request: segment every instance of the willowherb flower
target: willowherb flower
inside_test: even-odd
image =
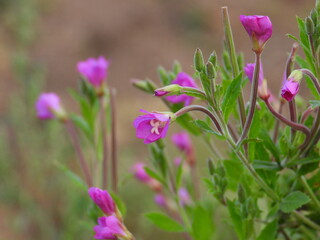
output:
[[[98,219],[98,223],[99,224],[94,227],[95,234],[94,238],[97,239],[115,239],[124,238],[126,239],[127,234],[123,225],[116,216],[104,216],[99,218]]]
[[[194,151],[190,137],[187,132],[178,132],[180,133],[173,134],[171,139],[173,142],[180,150],[185,152],[187,157],[186,161],[190,166],[194,165],[195,161]]]
[[[161,207],[165,208],[166,206],[167,208],[167,201],[166,197],[162,194],[158,193],[160,194],[156,194],[154,198],[155,203]]]
[[[175,80],[172,81],[172,84],[176,84],[181,86],[186,87],[198,88],[193,78],[186,73],[184,72],[180,72],[177,76]],[[187,94],[182,94],[178,96],[167,96],[166,98],[169,102],[174,103],[184,103],[184,106],[189,106],[194,98],[194,97],[186,95]]]
[[[89,195],[97,206],[107,215],[112,215],[116,213],[116,206],[112,198],[108,192],[108,191],[100,189],[95,187],[91,187],[90,189],[89,187],[88,193]]]
[[[180,205],[183,206],[190,205],[192,202],[191,198],[187,189],[185,188],[181,188],[178,190],[178,194]]]
[[[58,95],[54,93],[42,93],[36,102],[36,106],[37,116],[41,119],[52,119],[56,117],[61,118],[65,116],[65,114],[60,102],[60,99]]]
[[[139,162],[135,164],[134,164],[132,168],[132,171],[137,180],[138,180],[146,184],[151,188],[156,191],[160,191],[161,189],[161,185],[158,181],[154,179],[149,176],[145,169],[146,165],[143,163]]]
[[[240,20],[252,41],[253,47],[253,51],[257,52],[261,52],[262,51],[265,44],[272,34],[272,24],[268,16],[264,16],[254,15],[250,16],[240,15]]]
[[[270,101],[274,101],[275,99],[275,98],[267,86],[267,82],[265,78],[264,77],[262,64],[260,61],[260,68],[258,82],[258,94],[261,99],[270,99]],[[252,83],[254,72],[255,63],[249,63],[244,67],[244,71],[248,78],[251,83]]]
[[[175,166],[179,166],[182,162],[182,158],[180,157],[176,157],[174,160],[174,164]]]
[[[77,68],[80,74],[82,74],[93,86],[97,87],[101,87],[107,76],[108,72],[108,68],[110,64],[110,62],[105,59],[105,58],[101,56],[102,57],[96,58],[98,59],[90,58],[85,61],[82,61],[77,64]]]
[[[297,70],[294,70],[286,80],[285,80],[281,89],[281,96],[288,101],[292,101],[294,97],[298,94],[300,87],[300,83],[303,75],[301,71]]]
[[[137,138],[139,138],[144,139],[144,143],[147,144],[154,142],[160,139],[165,137],[168,129],[169,127],[170,121],[172,121],[174,117],[174,114],[170,113],[150,112],[143,110],[139,110],[147,114],[145,115],[140,116],[135,119],[133,124],[136,129],[136,134]]]

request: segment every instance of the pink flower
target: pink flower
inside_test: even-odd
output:
[[[107,215],[111,215],[115,214],[116,208],[116,206],[112,198],[108,192],[95,187],[91,187],[88,191],[89,196],[90,196],[96,205]]]
[[[144,139],[144,143],[147,144],[154,142],[160,139],[165,137],[170,123],[171,118],[170,114],[161,113],[153,112],[148,112],[144,110],[140,110],[140,111],[148,114],[140,116],[139,117],[135,119],[133,124],[136,129],[136,134],[137,138],[139,138]]]
[[[180,188],[178,191],[178,195],[180,203],[180,205],[184,206],[189,205],[192,203],[191,197],[190,197],[189,193],[186,188]]]
[[[186,132],[181,132],[173,134],[171,139],[174,144],[182,151],[186,151],[184,152],[189,153],[192,151],[192,145],[191,140],[189,136]]]
[[[98,223],[99,224],[94,227],[95,234],[94,238],[97,239],[118,239],[126,236],[126,233],[122,224],[115,216],[104,216],[99,218],[98,219]]]
[[[247,63],[245,67],[244,66],[244,71],[248,78],[251,83],[252,83],[254,72],[255,63]],[[263,69],[262,65],[260,62],[260,66],[259,77],[258,81],[259,87],[261,85],[264,78]]]
[[[165,95],[169,93],[168,91],[155,91],[154,95],[158,97],[164,96]]]
[[[58,114],[58,116],[63,114],[64,112],[62,106],[61,108],[60,100],[59,96],[54,93],[42,93],[39,97],[36,103],[37,116],[41,119],[50,119],[55,118]]]
[[[186,87],[198,88],[195,82],[191,76],[184,72],[180,72],[177,76],[176,79],[170,84],[176,84],[181,86]],[[184,106],[189,106],[194,98],[195,97],[184,95],[186,94],[181,94],[183,95],[175,96],[167,96],[166,98],[169,102],[174,103],[179,103],[183,102],[184,104]]]
[[[167,201],[166,197],[162,194],[156,194],[154,198],[155,203],[161,207],[165,208],[166,206],[167,208]]]
[[[179,166],[182,162],[182,158],[180,157],[176,157],[174,160],[174,162],[175,166]]]
[[[240,20],[252,41],[253,45],[253,51],[257,52],[261,52],[263,49],[264,45],[271,36],[272,34],[272,24],[268,16],[262,16],[256,15],[250,16],[240,15]]]
[[[281,96],[288,101],[292,101],[293,98],[298,94],[300,87],[300,83],[303,77],[303,73],[299,70],[296,70],[292,71],[289,77],[283,83],[283,85],[281,91]]]
[[[293,98],[298,94],[300,87],[300,83],[298,82],[293,81],[292,79],[289,79],[284,82],[284,83],[281,90],[281,96],[288,101],[292,101]]]
[[[155,191],[160,191],[161,189],[161,184],[156,180],[150,177],[146,171],[145,170],[146,165],[144,163],[138,162],[132,167],[132,171],[134,174],[137,180],[138,180],[146,184]]]
[[[96,87],[100,87],[107,76],[107,72],[110,62],[108,61],[103,57],[99,57],[98,59],[90,58],[85,61],[80,62],[77,64],[77,68],[79,72],[80,73],[85,77],[86,77],[89,82],[94,86]]]

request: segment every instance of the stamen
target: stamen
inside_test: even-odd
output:
[[[161,123],[159,120],[152,119],[150,122],[150,124],[153,128],[151,129],[151,133],[155,133],[155,134],[159,135],[160,133],[158,128],[161,127],[162,124]]]

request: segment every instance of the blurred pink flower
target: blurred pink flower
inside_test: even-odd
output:
[[[90,58],[85,61],[82,61],[77,64],[77,68],[80,74],[87,78],[87,79],[92,85],[96,87],[100,87],[105,79],[106,79],[110,62],[105,59],[105,58],[101,56],[102,57],[96,58],[98,59]]]
[[[144,110],[140,110],[140,111],[148,114],[140,116],[139,117],[135,119],[133,124],[136,129],[136,134],[137,138],[139,138],[144,139],[144,143],[147,144],[151,143],[158,140],[158,139],[163,138],[165,137],[170,123],[170,118],[169,114],[160,113],[154,112],[148,112]]]
[[[174,164],[177,166],[179,166],[181,164],[182,160],[182,158],[180,157],[176,157],[174,160]]]
[[[99,218],[98,219],[98,223],[99,224],[94,227],[95,234],[94,238],[97,239],[118,239],[126,236],[126,232],[124,230],[122,223],[114,216],[104,216]]]
[[[191,197],[190,197],[189,193],[186,188],[181,188],[178,190],[178,194],[180,205],[184,206],[189,205],[192,203]]]
[[[42,93],[39,97],[36,103],[37,116],[41,119],[51,119],[56,117],[56,115],[63,113],[63,108],[61,107],[60,100],[59,96],[54,93]]]
[[[177,75],[176,79],[170,84],[177,84],[181,86],[186,87],[198,88],[193,78],[186,73],[185,72],[181,72]],[[183,94],[182,95],[176,96],[167,96],[166,99],[170,102],[175,103],[179,103],[183,102],[184,104],[184,106],[189,106],[194,98],[194,97]]]
[[[192,145],[191,140],[188,134],[189,133],[184,132],[181,132],[173,134],[171,139],[176,146],[182,151],[185,151],[187,153],[192,151]]]
[[[145,166],[147,166],[143,163],[139,162],[135,164],[134,164],[132,168],[132,172],[133,172],[137,180],[138,180],[146,184],[151,188],[156,191],[160,191],[161,189],[161,184],[156,180],[150,177],[146,171],[145,170]]]
[[[116,206],[112,198],[108,192],[109,191],[102,190],[98,188],[94,187],[91,187],[88,191],[89,196],[90,196],[96,205],[107,215],[111,215],[115,214],[116,208]]]
[[[252,41],[253,45],[253,51],[257,52],[261,52],[263,49],[264,45],[267,41],[272,35],[272,24],[268,16],[262,16],[256,15],[250,16],[240,15],[240,20]]]
[[[166,206],[167,208],[167,201],[166,197],[162,194],[156,194],[154,198],[155,203],[161,207],[165,208]]]
[[[252,83],[254,71],[255,63],[247,63],[245,67],[244,66],[244,71],[248,78],[251,83]],[[260,63],[259,79],[258,80],[259,86],[261,85],[264,78],[262,63]]]

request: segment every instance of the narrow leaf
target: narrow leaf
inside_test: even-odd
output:
[[[182,225],[171,218],[167,216],[162,213],[154,212],[149,213],[145,214],[146,218],[147,218],[155,225],[159,228],[165,231],[170,232],[184,232],[185,230],[183,226]]]

